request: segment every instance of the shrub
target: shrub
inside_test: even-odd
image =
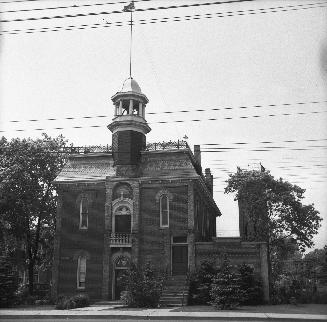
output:
[[[261,283],[255,276],[254,272],[254,268],[246,264],[242,264],[239,268],[240,278],[240,286],[245,295],[244,300],[241,304],[248,305],[255,305],[262,304],[263,300],[263,296],[262,292]]]
[[[140,268],[136,267],[136,265],[132,263],[131,267],[123,278],[123,284],[125,287],[125,292],[122,292],[121,299],[126,306],[133,307],[157,307],[159,303],[160,298],[165,277],[165,275],[159,272],[155,272],[149,262],[144,268]]]
[[[69,297],[65,295],[60,295],[58,296],[55,308],[61,310],[67,309],[71,309],[89,306],[90,300],[89,301],[89,296],[86,294],[79,294]]]
[[[0,256],[0,307],[8,307],[14,305],[15,301],[15,293],[18,287],[18,275],[16,270],[14,270],[14,266],[8,256]]]
[[[55,308],[61,310],[65,309],[65,304],[68,298],[66,297],[68,296],[63,295],[59,295],[57,298],[57,299],[56,303]]]
[[[90,300],[88,294],[80,294],[73,296],[72,299],[76,304],[76,308],[82,307],[86,307],[90,305]]]
[[[199,270],[192,274],[189,278],[190,282],[189,295],[189,304],[194,305],[208,304],[211,300],[210,293],[211,285],[214,277],[218,272],[218,268],[214,266],[214,261],[206,261],[201,262]]]
[[[219,309],[230,309],[234,308],[238,306],[245,301],[246,296],[245,292],[241,288],[241,284],[239,274],[233,271],[233,267],[226,258],[225,258],[220,270],[214,277],[212,286],[210,291],[210,295],[212,299],[211,302],[212,305]]]

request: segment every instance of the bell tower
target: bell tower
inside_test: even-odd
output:
[[[116,166],[137,166],[140,160],[140,152],[146,148],[146,134],[151,131],[151,129],[145,119],[145,109],[148,99],[145,94],[143,94],[139,85],[131,76],[124,83],[121,90],[111,97],[115,111],[113,121],[108,125],[108,129],[112,132],[112,145],[114,161]]]

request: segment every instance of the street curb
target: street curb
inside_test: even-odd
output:
[[[285,317],[274,317],[270,315],[265,314],[265,316],[230,316],[227,314],[224,316],[191,316],[169,315],[156,316],[156,315],[90,315],[86,314],[86,315],[67,315],[62,314],[54,315],[43,315],[39,314],[29,315],[20,314],[6,315],[1,315],[0,311],[0,320],[22,319],[26,320],[35,319],[45,319],[49,320],[62,319],[70,320],[81,319],[110,319],[125,320],[129,319],[134,320],[189,320],[195,321],[200,320],[225,320],[227,319],[231,321],[257,321],[268,320],[293,322],[298,321],[305,321],[316,322],[327,321],[327,316],[312,317],[314,316],[306,317],[305,315],[301,315],[301,317],[295,318],[291,314],[289,318],[285,313]]]

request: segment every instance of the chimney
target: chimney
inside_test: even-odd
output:
[[[195,159],[199,166],[201,166],[201,154],[200,145],[194,145],[194,155]]]
[[[205,180],[208,188],[211,193],[212,196],[213,194],[213,174],[212,176],[210,168],[206,168],[205,171]]]

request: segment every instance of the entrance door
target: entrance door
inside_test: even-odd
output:
[[[122,280],[122,276],[125,274],[126,270],[127,269],[116,269],[115,272],[115,300],[119,300],[120,298],[121,292],[125,290],[123,286]]]
[[[172,248],[172,274],[175,275],[183,275],[187,274],[188,266],[188,246],[186,245],[173,245]]]

